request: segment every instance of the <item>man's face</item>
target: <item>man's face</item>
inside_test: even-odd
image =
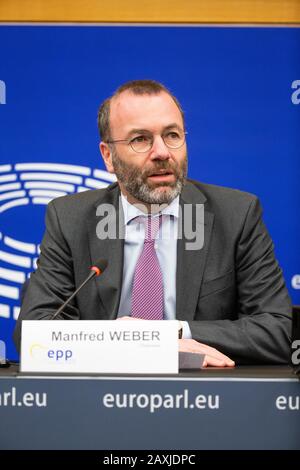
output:
[[[116,174],[122,193],[128,197],[129,202],[133,203],[140,202],[148,204],[169,204],[181,191],[185,181],[187,169],[187,155],[186,142],[179,148],[173,149],[166,146],[162,137],[170,132],[185,131],[181,114],[173,99],[164,91],[156,95],[135,95],[127,91],[112,100],[110,111],[110,118],[111,140],[128,139],[128,141],[135,138],[140,139],[143,134],[152,135],[154,139],[152,148],[146,152],[140,153],[135,152],[125,141],[109,145],[101,142],[100,148],[108,170]]]

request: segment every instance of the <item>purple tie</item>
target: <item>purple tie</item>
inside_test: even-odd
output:
[[[158,217],[139,217],[139,219],[145,223],[145,237],[143,250],[136,265],[133,283],[132,297],[131,316],[148,320],[163,320],[163,280],[161,270],[154,245],[156,236],[160,226],[162,217]]]

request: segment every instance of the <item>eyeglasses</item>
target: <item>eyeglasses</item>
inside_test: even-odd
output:
[[[143,133],[138,135],[131,139],[112,140],[106,141],[108,144],[119,143],[126,143],[131,146],[132,150],[138,153],[148,152],[152,148],[154,141],[154,135],[150,134]],[[180,130],[173,130],[165,133],[161,135],[164,143],[168,148],[175,149],[182,147],[185,142],[187,132]]]

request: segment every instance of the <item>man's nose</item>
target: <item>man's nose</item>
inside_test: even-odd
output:
[[[162,137],[161,136],[158,136],[154,137],[153,143],[151,151],[151,158],[154,159],[160,159],[164,160],[165,159],[170,158],[171,154],[170,155],[170,150],[166,145]]]

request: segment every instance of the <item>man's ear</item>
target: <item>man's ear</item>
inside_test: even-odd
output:
[[[101,141],[99,145],[100,152],[104,161],[106,168],[109,173],[115,173],[112,161],[112,153],[110,148],[108,144],[104,142]]]

